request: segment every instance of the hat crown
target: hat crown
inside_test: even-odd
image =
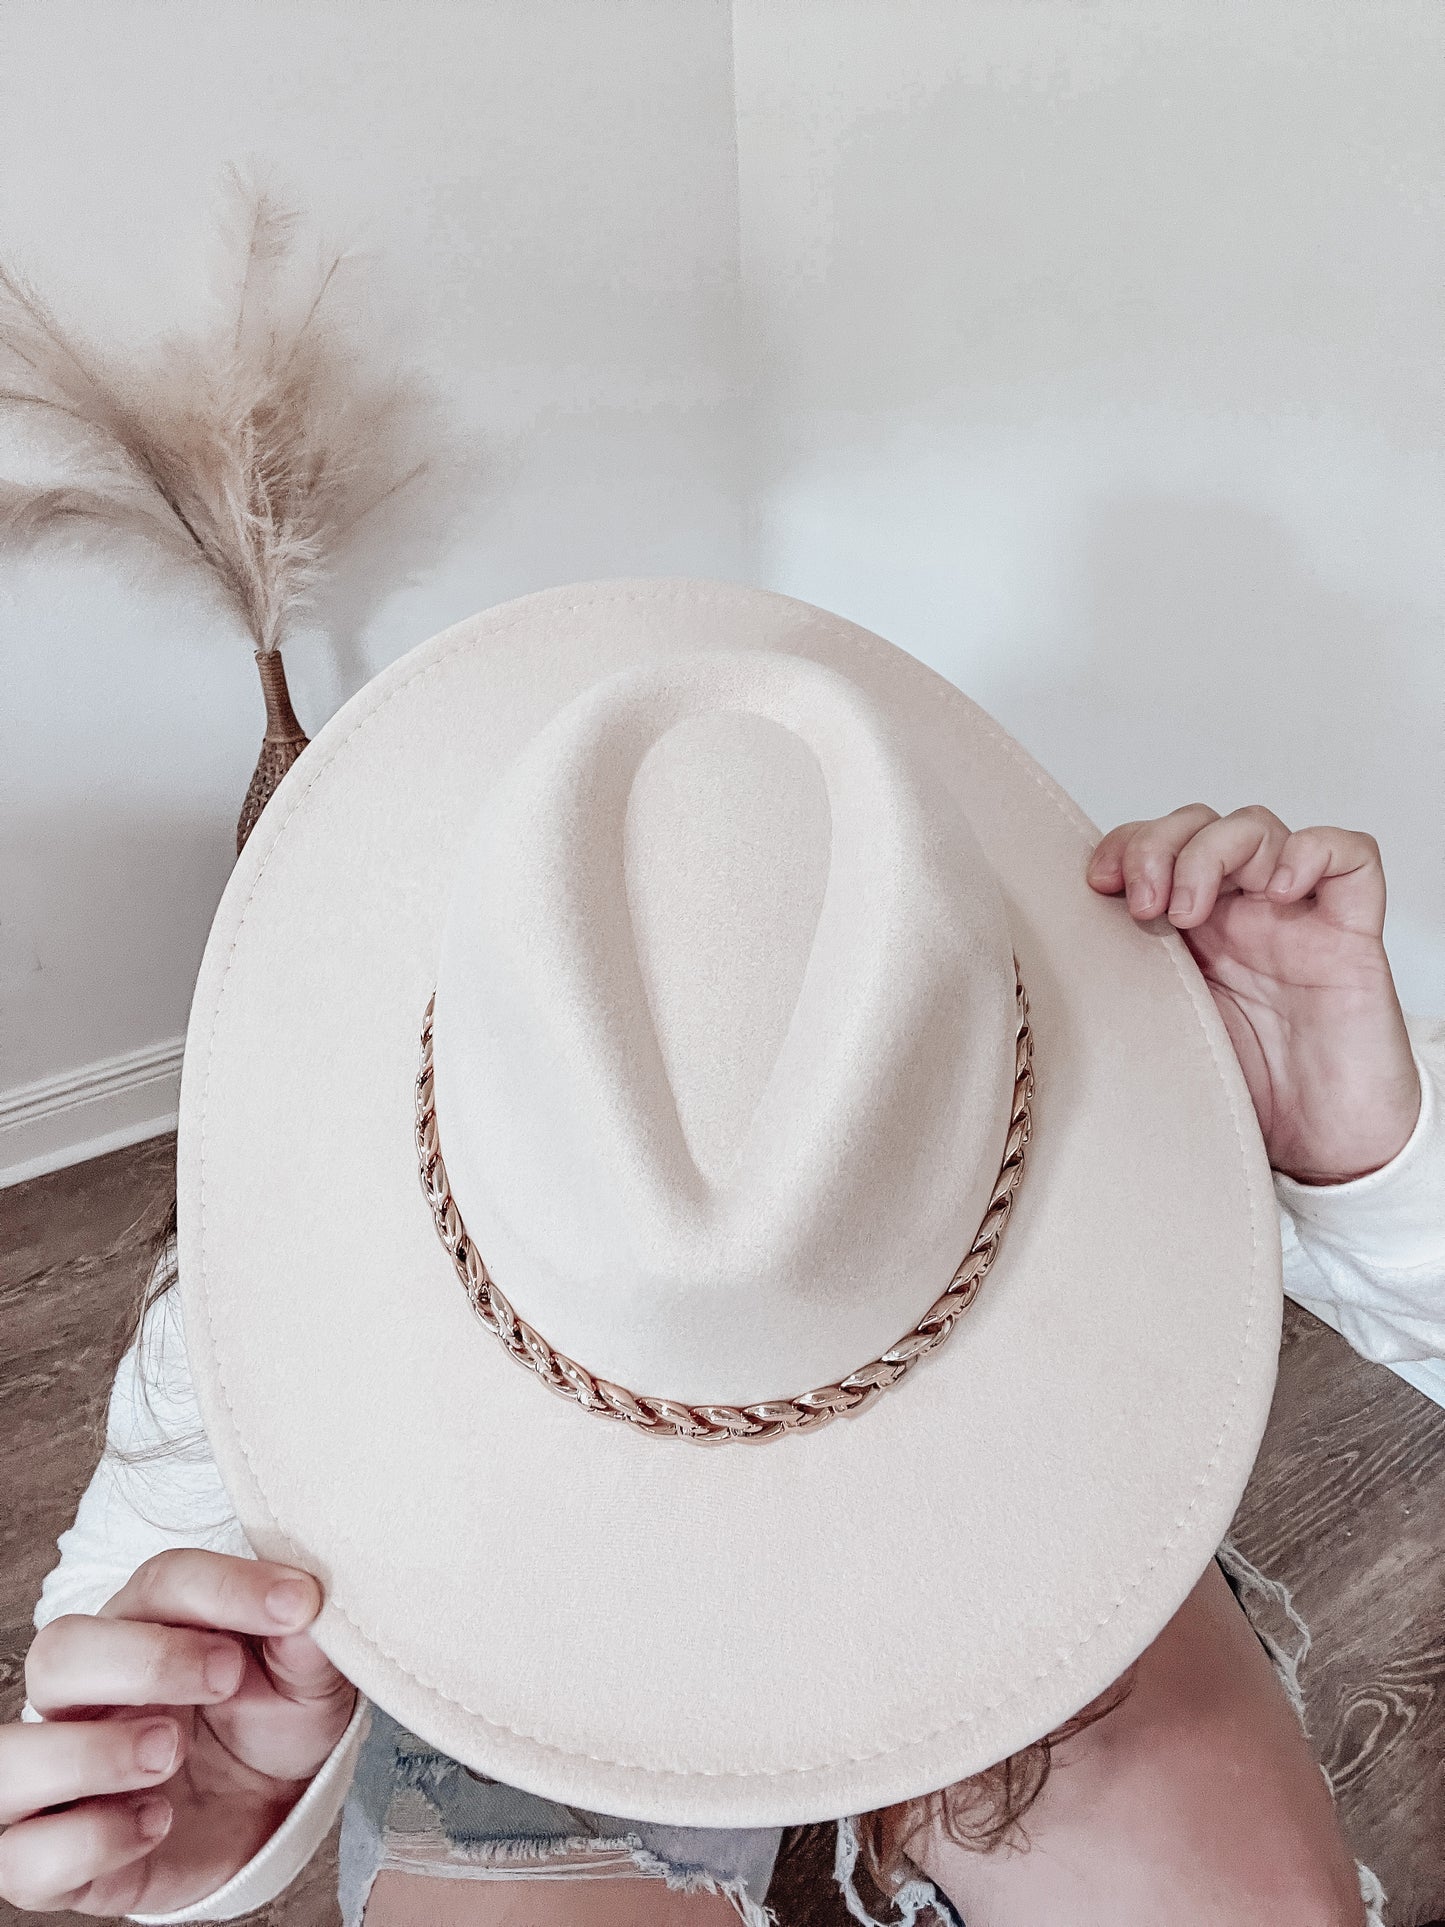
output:
[[[621,671],[574,698],[533,740],[488,794],[455,874],[438,969],[434,1048],[438,1126],[454,1197],[490,1272],[520,1315],[590,1371],[641,1392],[696,1402],[743,1403],[788,1396],[843,1375],[899,1338],[945,1286],[982,1220],[1006,1137],[1014,1076],[1014,983],[1009,929],[996,882],[960,809],[899,742],[858,684],[811,659],[775,653],[710,651]]]

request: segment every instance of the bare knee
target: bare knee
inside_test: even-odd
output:
[[[1352,1855],[1344,1842],[1330,1793],[1271,1668],[1222,1578],[1212,1566],[1180,1613],[1140,1661],[1127,1696],[1113,1711],[1057,1748],[1051,1776],[1025,1824],[1027,1841],[983,1854],[965,1852],[936,1830],[912,1852],[968,1919],[988,1927],[1030,1927],[1039,1920],[1068,1920],[1072,1927],[1154,1927],[1164,1919],[1201,1927],[1363,1927],[1365,1914]]]

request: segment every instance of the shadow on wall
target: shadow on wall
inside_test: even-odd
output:
[[[399,498],[374,534],[365,527],[318,603],[316,623],[287,646],[298,712],[313,736],[328,716],[397,655],[450,626],[501,602],[556,585],[621,575],[690,574],[736,579],[750,575],[741,502],[744,468],[739,411],[725,394],[715,401],[540,407],[522,428],[474,426],[474,454],[460,448],[414,495]],[[438,490],[456,493],[456,512],[426,523],[427,506]]]
[[[310,733],[377,672],[363,641],[385,605],[397,595],[421,590],[438,577],[448,556],[464,545],[472,553],[482,544],[486,524],[520,460],[516,443],[475,424],[466,439],[454,420],[446,420],[441,399],[432,399],[426,418],[426,469],[408,488],[382,503],[362,520],[318,595],[309,624],[312,659],[328,658],[331,672],[323,699],[325,715],[314,718]]]

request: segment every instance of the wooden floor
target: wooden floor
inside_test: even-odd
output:
[[[1263,1450],[1236,1524],[1235,1537],[1251,1560],[1288,1583],[1315,1639],[1302,1677],[1318,1754],[1335,1781],[1350,1842],[1385,1882],[1390,1927],[1420,1927],[1445,1918],[1445,1414],[1381,1368],[1365,1365],[1327,1328],[1290,1306],[1275,1405]],[[140,1284],[172,1187],[173,1139],[161,1139],[0,1193],[0,1461],[6,1505],[0,1524],[0,1720],[19,1711],[33,1604],[98,1452],[98,1424],[113,1362],[115,1333]],[[831,1850],[815,1831],[785,1851],[771,1897],[783,1927],[849,1927],[826,1872]],[[273,1927],[334,1927],[334,1840],[294,1889],[250,1920]],[[76,1915],[21,1915],[0,1901],[0,1922],[74,1921]]]

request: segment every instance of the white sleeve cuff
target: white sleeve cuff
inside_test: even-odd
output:
[[[132,1914],[125,1917],[148,1927],[172,1927],[172,1923],[225,1921],[242,1915],[278,1897],[290,1884],[319,1850],[344,1802],[370,1719],[370,1703],[358,1692],[356,1708],[349,1725],[283,1823],[259,1851],[216,1892],[180,1911],[162,1914]]]
[[[1388,1163],[1374,1171],[1337,1185],[1309,1186],[1276,1171],[1274,1180],[1277,1197],[1304,1233],[1349,1251],[1365,1265],[1380,1265],[1394,1271],[1440,1262],[1445,1256],[1445,1096],[1438,1083],[1439,1071],[1416,1050],[1414,1054],[1421,1085],[1421,1110],[1408,1141]]]

